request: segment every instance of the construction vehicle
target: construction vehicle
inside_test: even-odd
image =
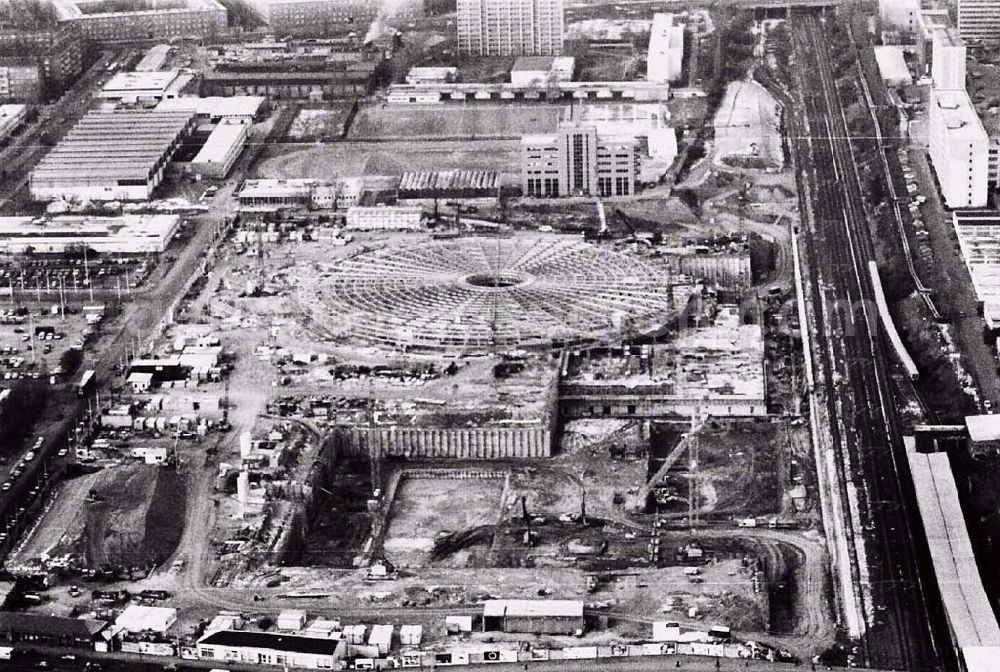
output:
[[[396,580],[396,567],[383,556],[380,556],[373,559],[367,570],[366,581],[379,581]]]

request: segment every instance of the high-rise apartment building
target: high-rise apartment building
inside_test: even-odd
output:
[[[967,40],[980,40],[988,44],[1000,44],[1000,0],[958,0],[958,29],[961,36]]]
[[[633,195],[636,171],[635,139],[630,136],[599,137],[594,126],[563,127],[553,134],[523,136],[521,143],[522,190],[527,197],[551,197],[585,195],[608,197]]]
[[[272,30],[280,35],[306,36],[315,35],[334,35],[349,32],[355,32],[363,36],[379,13],[380,0],[250,0],[249,4],[258,12]]]
[[[941,90],[964,90],[966,86],[966,68],[967,46],[954,28],[948,28],[935,31],[932,41],[932,53],[931,74],[934,88]]]
[[[970,208],[985,207],[987,203],[989,152],[989,138],[969,97],[965,90],[947,91],[932,89],[929,110],[929,155],[934,166],[946,205],[951,208]]]
[[[9,99],[24,102],[39,102],[31,96],[49,97],[59,94],[73,82],[81,72],[83,48],[81,37],[76,26],[57,22],[53,19],[46,22],[34,22],[29,28],[16,23],[0,24],[0,66],[8,68],[5,77],[7,91],[17,91],[17,95],[11,95]],[[28,69],[34,69],[34,75]]]
[[[564,20],[563,0],[457,0],[458,49],[460,54],[502,56],[533,55],[558,55],[562,53]]]

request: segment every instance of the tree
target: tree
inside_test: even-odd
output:
[[[69,348],[62,353],[59,362],[61,369],[64,375],[71,375],[78,369],[81,364],[83,359],[83,355],[82,351],[76,348]]]

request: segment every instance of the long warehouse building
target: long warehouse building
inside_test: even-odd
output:
[[[30,176],[30,192],[35,201],[48,201],[64,199],[109,201],[114,200],[138,201],[151,199],[153,190],[160,184],[166,166],[185,137],[190,134],[195,124],[194,113],[189,111],[116,110],[111,112],[97,111],[87,114],[40,162]]]
[[[968,672],[995,672],[1000,656],[1000,628],[983,586],[966,525],[948,455],[944,453],[925,454],[916,452],[913,437],[906,437],[907,456],[913,480],[920,515],[929,549],[934,572],[953,642],[960,653],[964,669]]]

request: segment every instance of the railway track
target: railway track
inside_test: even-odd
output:
[[[797,11],[791,20],[799,75],[796,86],[805,104],[805,118],[807,142],[795,142],[800,166],[810,167],[815,229],[807,241],[812,263],[809,272],[814,298],[823,305],[815,306],[828,408],[841,473],[841,500],[851,504],[844,517],[854,520],[848,532],[852,537],[852,575],[861,585],[861,608],[869,625],[862,641],[862,654],[866,665],[910,670],[941,669],[942,657],[939,608],[922,584],[917,551],[921,541],[911,510],[912,486],[906,467],[889,372],[889,357],[883,337],[879,332],[873,290],[867,264],[875,255],[847,124],[834,78],[828,31],[817,16]]]

